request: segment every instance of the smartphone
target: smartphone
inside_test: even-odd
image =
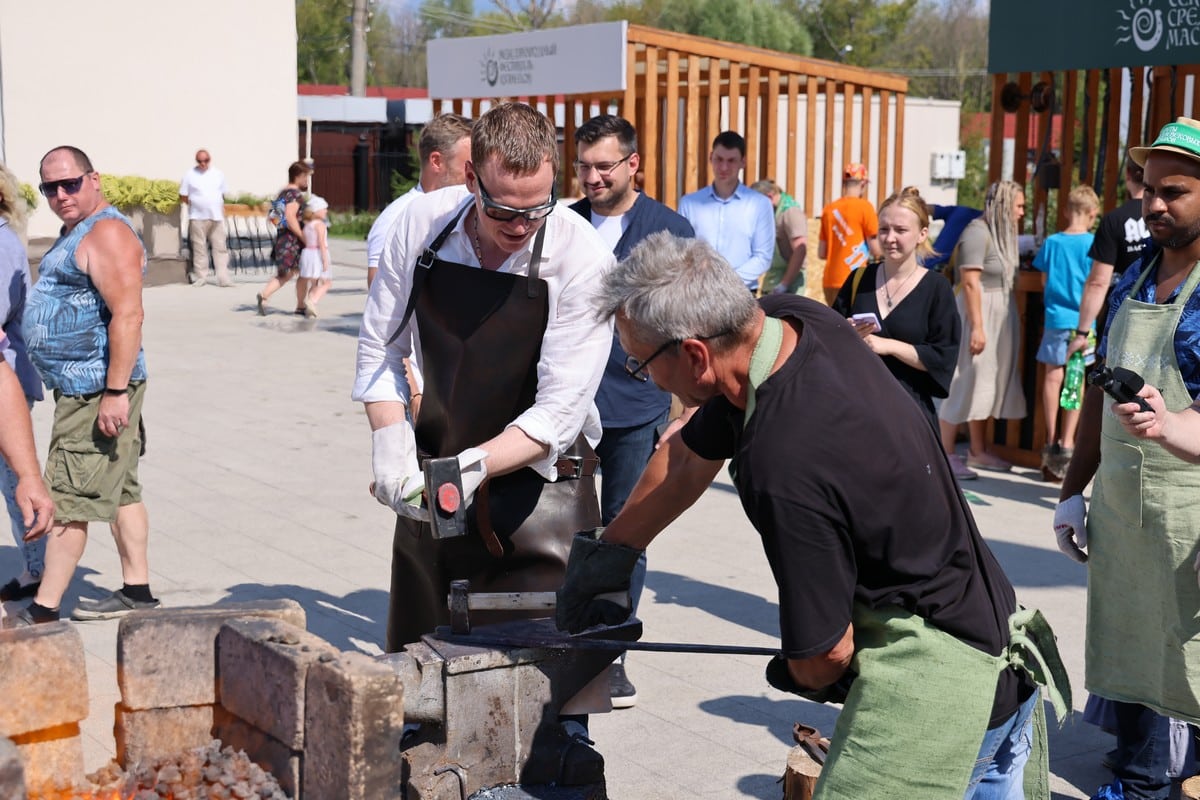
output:
[[[871,326],[870,333],[876,333],[880,331],[882,327],[877,315],[874,312],[854,313],[850,318],[852,322],[856,327],[865,323]]]

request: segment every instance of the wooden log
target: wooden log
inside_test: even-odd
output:
[[[1193,776],[1182,782],[1181,789],[1181,796],[1182,800],[1200,800],[1200,776]]]
[[[823,766],[812,757],[802,746],[794,746],[788,754],[784,779],[784,800],[811,800]]]

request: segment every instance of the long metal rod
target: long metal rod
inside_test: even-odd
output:
[[[451,634],[437,637],[442,641],[460,645],[492,647],[521,648],[571,649],[706,654],[745,655],[773,657],[780,654],[779,650],[767,647],[686,643],[652,642],[611,640],[580,638],[565,638],[511,637],[489,635]]]

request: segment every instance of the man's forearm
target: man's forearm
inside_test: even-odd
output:
[[[658,534],[684,511],[695,503],[712,482],[723,462],[703,459],[686,446],[680,435],[674,435],[665,441],[651,458],[621,511],[605,530],[604,540],[644,550]]]
[[[489,454],[485,464],[489,476],[497,476],[513,472],[547,458],[550,452],[550,446],[531,438],[523,429],[511,424],[499,435],[478,445],[482,449]]]
[[[1200,412],[1200,406],[1194,406],[1175,413],[1168,412],[1164,421],[1163,433],[1159,441],[1163,448],[1180,459],[1193,463],[1200,462]]]
[[[807,246],[802,240],[801,243],[793,246],[793,250],[787,265],[781,282],[791,290],[794,286],[795,281],[804,269],[807,253]]]
[[[1095,474],[1100,464],[1100,438],[1103,410],[1106,398],[1102,390],[1094,386],[1089,386],[1084,394],[1077,431],[1075,449],[1064,477],[1060,493],[1060,501],[1082,493]]]
[[[400,401],[373,401],[364,403],[364,407],[371,430],[374,431],[398,423],[406,421],[406,405]]]
[[[31,419],[26,399],[17,376],[0,357],[0,416],[4,421],[0,426],[0,453],[14,473],[20,478],[41,476],[37,459]]]
[[[144,316],[140,310],[134,313],[115,315],[108,325],[109,355],[105,388],[120,389],[127,387],[141,346],[141,330]]]

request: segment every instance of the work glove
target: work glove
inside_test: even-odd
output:
[[[818,703],[844,703],[851,686],[857,675],[853,670],[847,669],[837,681],[829,686],[819,689],[809,689],[802,687],[795,682],[788,668],[787,658],[781,654],[775,656],[769,661],[765,671],[765,678],[772,687],[784,692],[790,693]]]
[[[421,505],[424,479],[417,462],[416,446],[412,428],[406,421],[377,429],[372,434],[372,464],[374,479],[372,492],[378,501],[394,510],[398,515],[420,521],[428,521],[428,510]]]
[[[489,454],[481,448],[468,448],[460,453],[457,457],[461,474],[463,493],[463,505],[469,503],[474,494],[487,477],[487,472],[485,461]]]
[[[630,609],[610,600],[599,599],[597,595],[613,592],[628,592],[634,567],[643,551],[634,548],[600,541],[597,537],[603,532],[603,527],[591,531],[580,532],[575,535],[569,556],[563,586],[557,591],[556,622],[558,629],[568,631],[573,634],[598,624],[613,625],[623,622],[630,616]]]
[[[1077,563],[1086,563],[1088,557],[1085,551],[1087,544],[1087,533],[1085,525],[1086,510],[1084,500],[1081,494],[1076,494],[1057,504],[1054,517],[1054,530],[1059,550]]]

